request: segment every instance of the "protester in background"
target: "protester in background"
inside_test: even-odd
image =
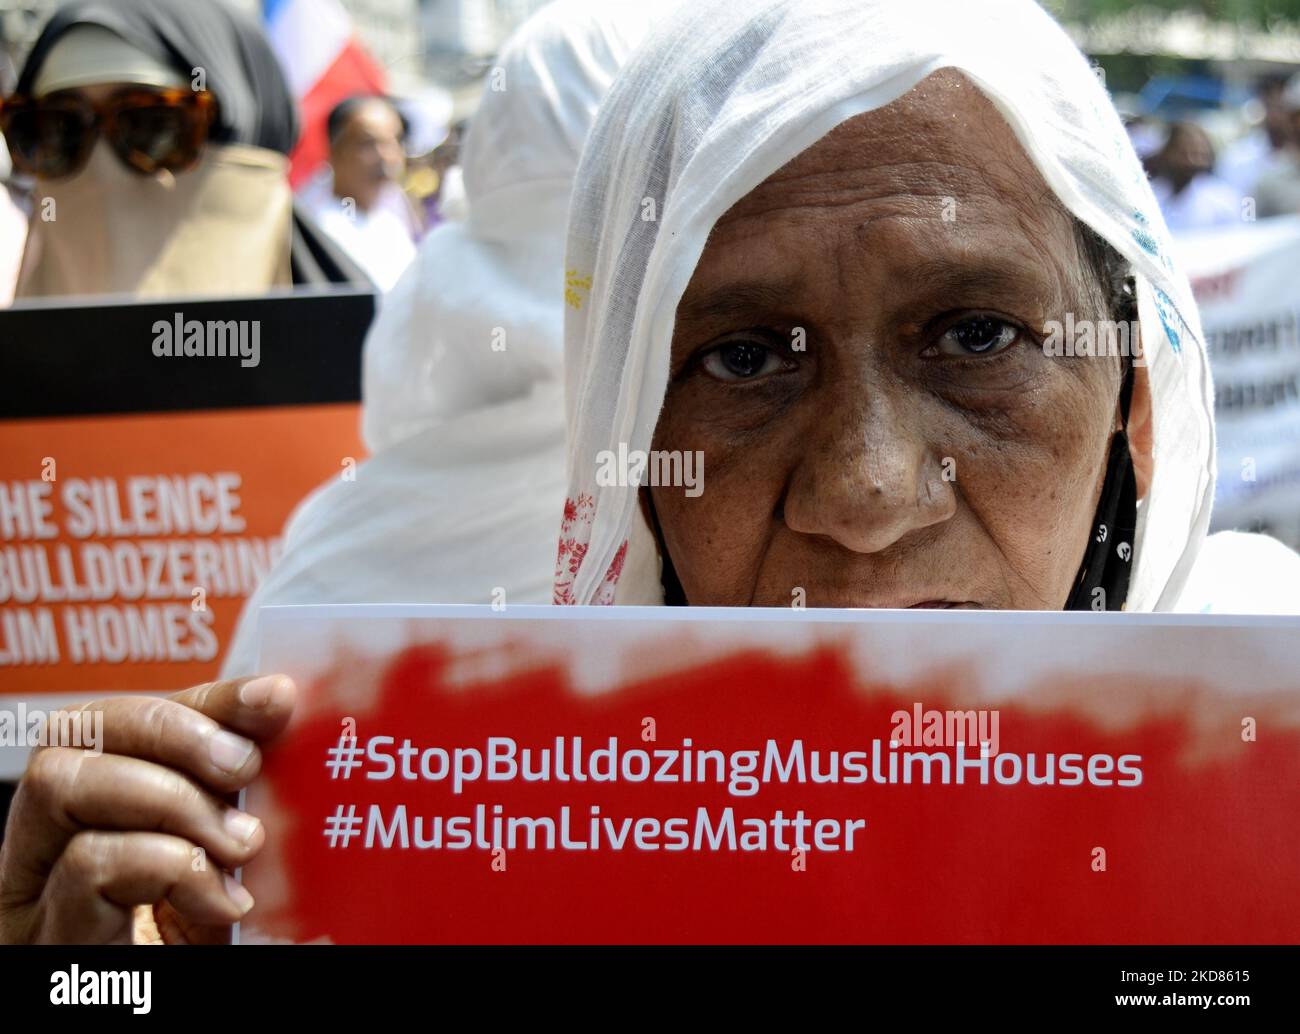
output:
[[[294,282],[359,279],[359,273],[295,213],[287,178],[287,155],[297,139],[296,112],[281,72],[259,26],[217,0],[73,0],[57,10],[34,45],[12,95],[0,107],[0,124],[19,170],[36,177],[36,198],[17,296],[124,293],[142,296],[251,294]]]
[[[468,209],[465,221],[444,223],[429,232],[412,264],[383,303],[364,347],[363,434],[372,456],[357,468],[354,482],[333,479],[301,505],[286,526],[283,554],[247,604],[222,669],[234,677],[255,670],[256,614],[262,606],[299,603],[456,602],[546,603],[550,597],[555,519],[565,486],[562,359],[564,233],[574,172],[596,109],[620,65],[649,27],[651,6],[642,1],[566,0],[541,9],[506,42],[495,63],[509,88],[485,91],[461,152]]]
[[[447,220],[463,219],[465,215],[463,172],[460,164],[465,123],[461,121],[451,126],[447,137],[431,155],[431,172],[435,179],[434,189],[426,193],[423,199],[426,223],[431,227]]]
[[[1150,163],[1155,172],[1151,185],[1168,228],[1175,233],[1237,224],[1241,218],[1241,196],[1234,188],[1214,175],[1215,154],[1209,135],[1197,123],[1182,121],[1173,124],[1163,147]]]
[[[327,125],[330,148],[330,162],[302,191],[301,198],[322,229],[362,267],[380,290],[390,290],[414,257],[419,230],[415,214],[401,187],[405,171],[406,121],[393,103],[384,97],[358,96],[343,101],[330,112]]]
[[[1284,98],[1284,91],[1287,81],[1285,76],[1270,76],[1260,80],[1255,93],[1262,110],[1262,118],[1258,127],[1226,148],[1220,157],[1214,172],[1243,196],[1255,196],[1255,189],[1262,176],[1287,155],[1294,133]]]
[[[1280,99],[1280,106],[1290,126],[1289,139],[1283,152],[1260,177],[1255,187],[1256,213],[1260,218],[1300,213],[1300,72],[1288,81]]]
[[[465,127],[465,119],[455,117],[455,102],[446,91],[424,90],[400,101],[400,109],[409,122],[406,144],[406,173],[402,187],[421,220],[421,237],[444,219],[439,205],[450,169],[456,165]]]

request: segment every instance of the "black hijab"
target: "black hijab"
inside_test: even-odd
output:
[[[280,65],[260,25],[220,0],[69,0],[57,9],[42,31],[26,61],[15,91],[27,95],[52,47],[68,30],[79,25],[96,25],[109,30],[190,79],[195,69],[204,69],[206,88],[216,96],[220,112],[209,136],[213,142],[256,146],[289,155],[299,134],[298,112]],[[370,282],[354,261],[327,237],[295,201],[291,247],[292,278],[295,284],[344,283],[369,286]]]
[[[58,8],[41,33],[25,63],[15,90],[27,95],[51,48],[68,30],[79,25],[103,26],[189,79],[196,68],[204,69],[207,87],[218,99],[220,110],[210,138],[215,142],[253,145],[288,154],[298,138],[297,110],[278,62],[260,26],[220,0],[70,0]]]

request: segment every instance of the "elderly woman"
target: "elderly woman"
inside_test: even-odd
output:
[[[1206,537],[1215,473],[1210,377],[1191,290],[1169,260],[1160,213],[1116,114],[1083,57],[1037,4],[818,2],[688,12],[647,44],[608,97],[579,171],[567,262],[583,293],[570,310],[567,333],[571,482],[558,555],[555,602],[718,605],[1298,611],[1300,561],[1276,541],[1242,534]],[[609,477],[610,456],[637,457],[620,478]]]
[[[756,5],[696,4],[654,34],[619,76],[583,154],[572,205],[566,275],[570,465],[555,597],[563,603],[645,602],[819,606],[1164,609],[1218,605],[1281,609],[1294,604],[1298,560],[1277,543],[1242,535],[1205,541],[1214,473],[1209,374],[1189,286],[1166,257],[1159,213],[1119,121],[1079,52],[1035,4],[765,0]],[[225,876],[263,847],[261,824],[219,800],[257,775],[260,743],[285,726],[296,692],[287,678],[270,676],[198,686],[167,701],[108,701],[104,757],[81,762],[56,749],[38,752],[23,782],[0,860],[0,940],[112,940],[131,936],[131,906],[146,905],[164,940],[218,940],[252,902]],[[218,864],[191,871],[195,845]]]

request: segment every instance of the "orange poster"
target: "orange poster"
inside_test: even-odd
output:
[[[244,602],[279,554],[281,530],[294,507],[313,489],[331,477],[347,476],[362,456],[356,403],[318,405],[12,421],[0,425],[0,685],[0,695],[95,694],[128,690],[168,691],[214,678]]]

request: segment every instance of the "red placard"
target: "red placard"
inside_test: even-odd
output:
[[[530,608],[274,608],[264,612],[262,670],[286,670],[298,679],[305,700],[244,803],[267,824],[267,848],[242,874],[258,903],[240,929],[242,941],[425,942],[715,942],[1190,943],[1295,942],[1300,925],[1300,621],[1132,615]]]

